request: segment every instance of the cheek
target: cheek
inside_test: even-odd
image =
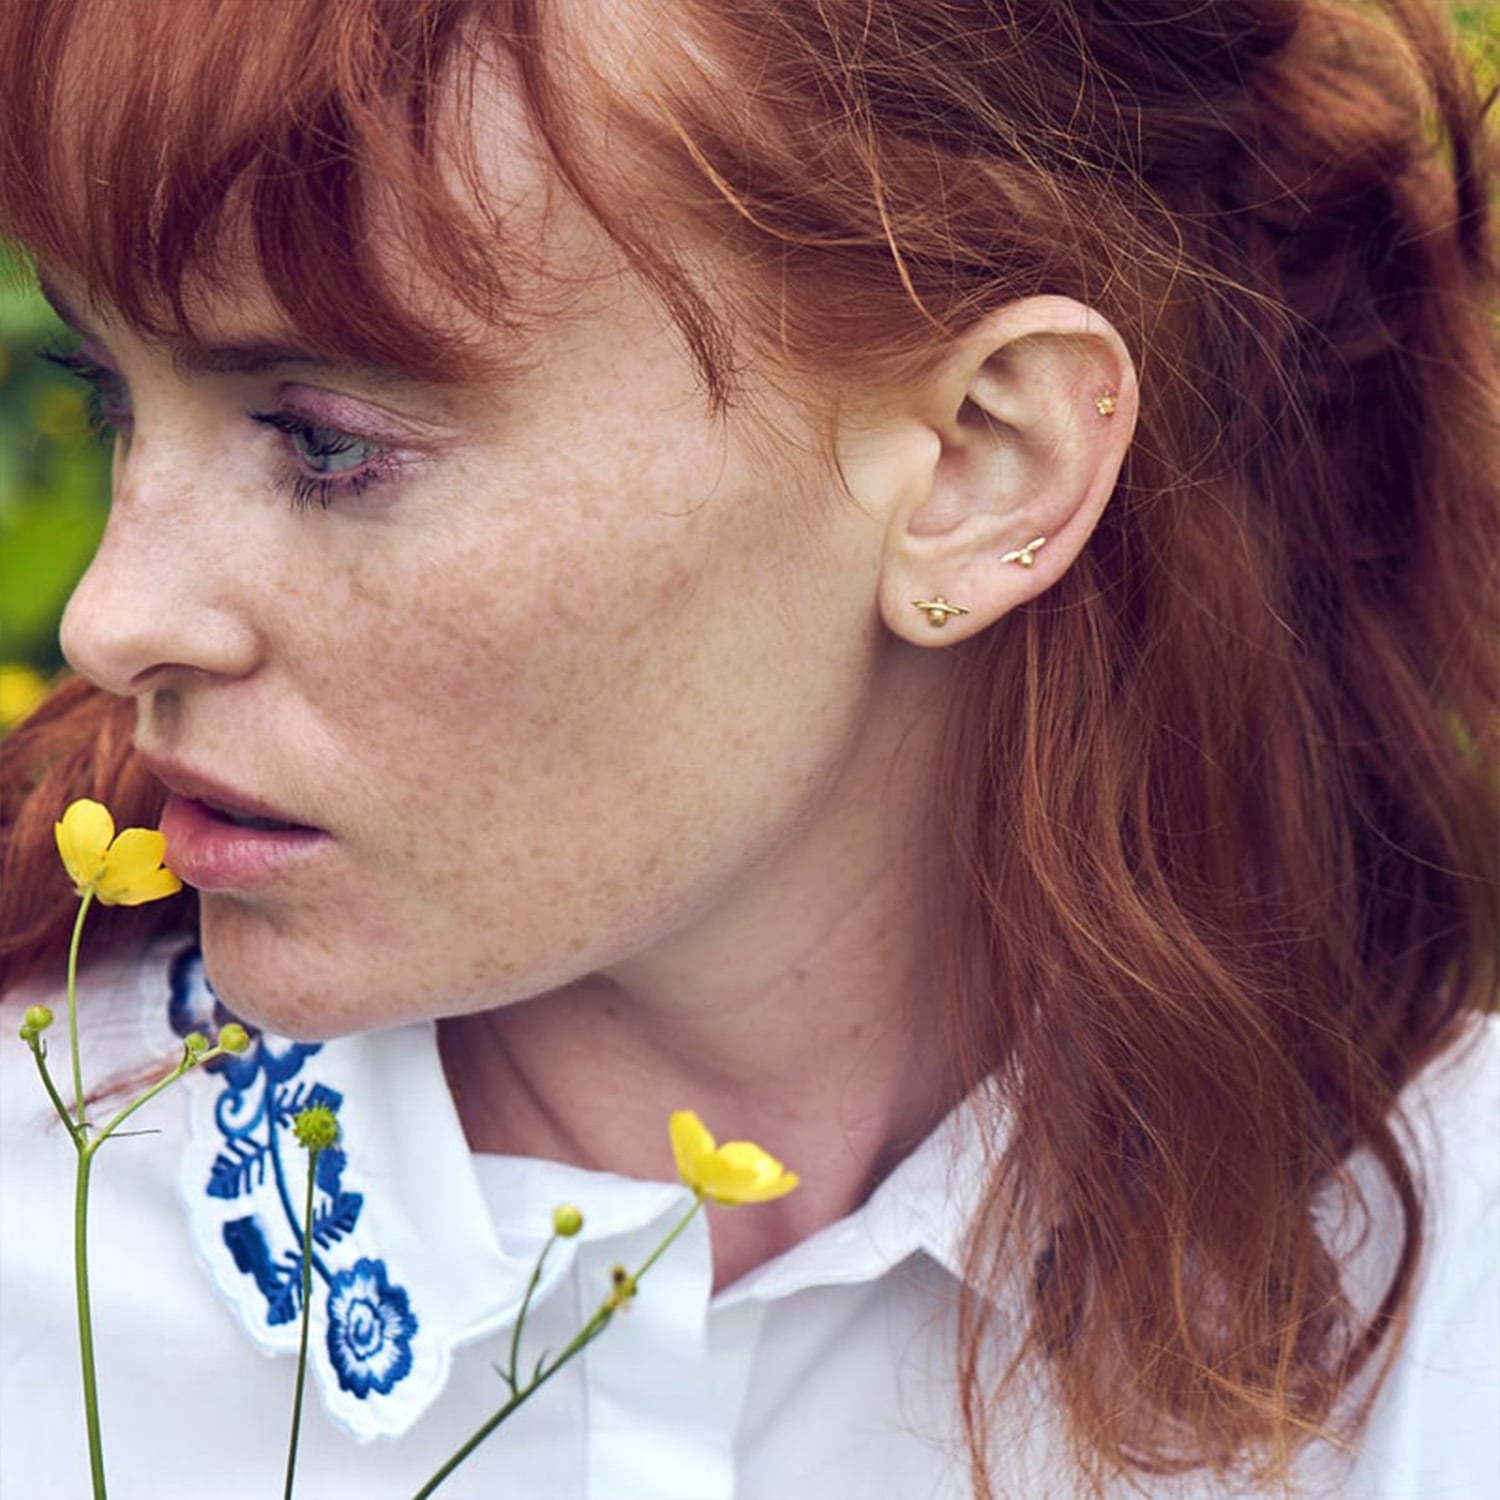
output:
[[[491,514],[485,527],[403,535],[399,545],[371,550],[358,566],[324,575],[341,581],[302,597],[299,611],[320,625],[296,635],[300,691],[352,808],[380,810],[361,819],[373,855],[420,871],[422,888],[444,887],[444,899],[466,907],[482,899],[463,884],[466,872],[487,867],[483,901],[502,893],[511,911],[585,903],[596,918],[659,857],[653,841],[672,838],[679,793],[692,784],[687,727],[679,722],[693,703],[708,641],[683,627],[709,550],[702,515],[581,516],[578,504],[524,529]]]
[[[351,879],[340,883],[334,909],[319,901],[286,921],[306,939],[297,948],[307,965],[284,979],[275,998],[280,1029],[344,1030],[359,1025],[366,1006],[409,1014],[497,1003],[564,984],[644,942],[681,899],[677,886],[690,875],[677,855],[702,819],[704,764],[686,764],[687,734],[674,720],[685,703],[684,635],[671,620],[673,602],[691,588],[694,566],[661,547],[634,554],[629,567],[600,540],[598,548],[550,560],[541,546],[483,550],[454,564],[410,566],[323,600],[338,629],[305,655],[304,695],[341,786],[334,801],[349,848]],[[263,931],[256,913],[231,911],[216,925],[217,961],[228,975],[244,970]],[[393,942],[421,961],[402,973],[399,995],[381,996],[385,972],[366,973],[362,956],[390,953]],[[350,973],[350,952],[358,955],[360,1008],[338,1015],[317,978]]]
[[[506,528],[414,556],[410,550],[389,569],[364,568],[351,575],[340,594],[319,605],[331,625],[329,638],[304,656],[316,699],[343,718],[340,728],[372,753],[384,747],[403,760],[415,735],[446,761],[532,744],[554,754],[583,747],[557,739],[667,688],[682,659],[676,621],[703,567],[691,522],[674,522],[675,535],[642,537],[623,526],[569,524],[565,536],[514,535]]]
[[[349,837],[352,873],[327,924],[347,953],[389,952],[392,940],[423,958],[433,997],[447,1009],[539,992],[637,951],[701,910],[795,823],[843,747],[867,652],[849,619],[807,620],[805,601],[829,598],[817,539],[767,520],[771,481],[707,461],[653,473],[644,462],[630,484],[618,465],[553,489],[520,514],[499,500],[473,526],[404,524],[359,551],[300,598],[305,628],[284,627],[301,699]],[[400,1006],[421,1005],[421,977],[407,971]],[[719,476],[711,498],[695,500],[692,482],[705,471]],[[813,647],[835,639],[853,643],[841,657]],[[462,494],[434,512],[461,515]],[[869,605],[855,601],[845,612],[862,619]],[[390,977],[366,974],[367,994]],[[544,493],[516,483],[508,493]]]

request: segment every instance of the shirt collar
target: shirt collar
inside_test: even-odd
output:
[[[961,1281],[972,1210],[978,1203],[986,1165],[985,1138],[980,1119],[984,1110],[994,1110],[997,1129],[1003,1118],[996,1092],[984,1089],[976,1098],[961,1103],[886,1176],[859,1208],[747,1275],[722,1295],[725,1303],[748,1299],[771,1301],[817,1285],[849,1285],[874,1281],[917,1253],[926,1255]]]
[[[443,1071],[431,1022],[309,1044],[253,1030],[250,1050],[187,1075],[188,1137],[179,1181],[190,1233],[211,1280],[256,1344],[268,1352],[295,1355],[300,1338],[301,1226],[307,1191],[307,1154],[294,1140],[291,1119],[311,1103],[328,1104],[340,1119],[340,1143],[319,1157],[315,1187],[310,1366],[330,1416],[360,1439],[404,1433],[444,1389],[456,1349],[513,1324],[555,1204],[576,1201],[586,1214],[581,1243],[603,1241],[679,1215],[692,1200],[681,1184],[638,1181],[549,1161],[474,1155],[468,1147]],[[960,1106],[887,1176],[860,1208],[747,1275],[717,1298],[715,1306],[773,1301],[811,1287],[874,1281],[913,1255],[926,1254],[956,1278],[962,1275],[963,1247],[985,1166],[983,1111],[999,1112],[998,1095],[986,1090]],[[231,1017],[210,988],[196,948],[170,961],[166,1021],[177,1038],[196,1028],[211,1036]],[[579,1242],[565,1242],[551,1255],[535,1297],[540,1303],[568,1272]]]

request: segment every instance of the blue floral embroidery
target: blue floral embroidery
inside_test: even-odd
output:
[[[321,1103],[336,1112],[344,1099],[338,1090],[298,1076],[323,1044],[280,1041],[248,1026],[252,1044],[243,1054],[226,1056],[206,1065],[224,1080],[213,1114],[224,1144],[209,1170],[206,1194],[224,1200],[246,1199],[269,1186],[280,1211],[269,1231],[260,1214],[251,1213],[224,1223],[221,1235],[237,1269],[252,1279],[265,1300],[269,1325],[290,1323],[301,1315],[302,1223],[289,1188],[282,1153],[297,1112]],[[336,1266],[329,1254],[357,1227],[364,1195],[344,1189],[342,1179],[349,1158],[341,1147],[321,1151],[316,1167],[311,1266],[317,1278],[327,1287],[328,1351],[340,1385],[361,1399],[388,1392],[412,1370],[411,1342],[420,1325],[404,1288],[389,1281],[384,1260],[360,1256],[349,1269]],[[196,1030],[214,1040],[222,1026],[237,1019],[214,993],[205,975],[200,951],[192,947],[175,958],[170,969],[169,1022],[179,1037]],[[279,1254],[271,1241],[284,1228]]]
[[[410,1311],[405,1290],[389,1285],[383,1261],[360,1258],[351,1271],[338,1271],[329,1293],[327,1341],[329,1353],[341,1385],[363,1398],[373,1389],[385,1394],[412,1369],[411,1341],[418,1323]]]

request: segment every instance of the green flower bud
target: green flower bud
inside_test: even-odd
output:
[[[294,1132],[299,1143],[310,1151],[320,1151],[333,1146],[338,1141],[340,1132],[336,1116],[331,1109],[323,1105],[313,1105],[299,1112],[293,1119]]]
[[[225,1025],[219,1032],[219,1046],[226,1052],[236,1054],[245,1052],[250,1045],[250,1037],[245,1027],[238,1023],[232,1022]]]
[[[20,1034],[22,1040],[30,1043],[54,1023],[54,1014],[51,1009],[43,1005],[31,1005],[25,1008]]]
[[[185,1049],[190,1056],[197,1056],[209,1050],[209,1041],[203,1033],[194,1031],[186,1035],[184,1039]]]
[[[581,1211],[573,1204],[557,1205],[553,1212],[553,1224],[554,1232],[561,1237],[574,1237],[581,1231],[584,1221]]]

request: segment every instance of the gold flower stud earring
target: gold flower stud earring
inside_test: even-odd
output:
[[[1002,563],[1017,563],[1028,570],[1034,566],[1036,551],[1045,545],[1047,537],[1037,537],[1020,548],[1003,554],[1001,558]]]
[[[1113,416],[1117,408],[1117,400],[1115,394],[1110,391],[1105,391],[1095,398],[1094,404],[1099,416],[1107,418]]]
[[[944,627],[949,617],[966,615],[969,611],[964,607],[950,603],[943,595],[937,595],[932,600],[911,600],[913,606],[926,613],[929,623],[933,628],[940,629]]]

